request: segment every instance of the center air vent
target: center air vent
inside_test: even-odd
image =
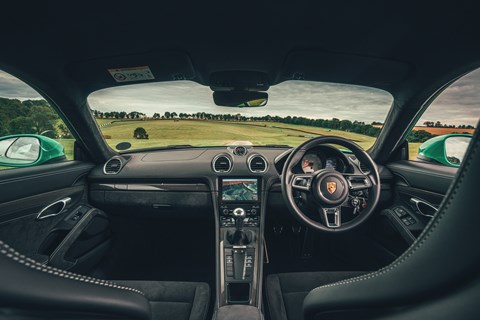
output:
[[[104,169],[104,173],[107,174],[115,174],[119,173],[122,168],[122,161],[119,159],[121,158],[112,158],[105,163]]]
[[[229,157],[225,155],[217,155],[214,159],[212,164],[213,168],[214,171],[218,173],[225,173],[230,171],[232,167],[232,163]]]
[[[262,173],[266,171],[267,169],[267,162],[263,156],[258,155],[254,155],[250,157],[248,161],[248,166],[251,172],[258,173]]]

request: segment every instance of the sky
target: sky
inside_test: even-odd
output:
[[[122,86],[105,89],[93,93],[87,98],[91,108],[103,111],[139,111],[151,116],[156,112],[162,114],[166,111],[192,113],[203,112],[216,114],[239,113],[245,116],[256,116],[271,115],[329,119],[334,118],[363,121],[369,123],[376,121],[383,122],[392,103],[392,96],[387,92],[377,89],[348,85],[300,81],[288,81],[272,87],[268,90],[269,101],[266,107],[256,108],[233,108],[216,106],[213,102],[211,90],[194,82],[186,81],[177,81],[173,82],[151,83]],[[465,76],[451,85],[436,99],[421,118],[419,124],[428,121],[440,121],[447,124],[468,124],[476,126],[480,113],[480,69]],[[0,70],[0,97],[21,99],[40,99],[42,97],[27,85],[14,77]]]

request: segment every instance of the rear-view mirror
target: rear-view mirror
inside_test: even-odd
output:
[[[213,91],[213,97],[215,104],[219,106],[232,107],[244,108],[253,107],[262,107],[266,105],[268,101],[268,95],[266,92],[246,91]]]
[[[17,167],[24,167],[36,165],[44,163],[48,161],[65,159],[64,148],[62,145],[54,140],[44,136],[36,135],[12,135],[0,138],[0,166]]]

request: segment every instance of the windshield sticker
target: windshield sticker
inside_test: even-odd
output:
[[[147,66],[141,66],[139,67],[124,68],[114,69],[108,69],[108,71],[114,79],[115,81],[119,83],[137,81],[153,80],[155,79],[149,67]]]

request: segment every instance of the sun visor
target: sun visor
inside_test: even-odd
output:
[[[173,52],[148,53],[146,54],[111,57],[79,62],[70,65],[67,69],[69,76],[80,84],[85,89],[87,94],[100,89],[114,86],[150,82],[168,81],[179,80],[186,80],[195,78],[195,72],[189,56],[183,53]]]
[[[308,51],[292,52],[287,58],[282,72],[283,76],[283,80],[304,80],[353,84],[367,86],[388,90],[405,79],[411,70],[410,65],[406,63],[369,57],[334,53],[329,53]]]

